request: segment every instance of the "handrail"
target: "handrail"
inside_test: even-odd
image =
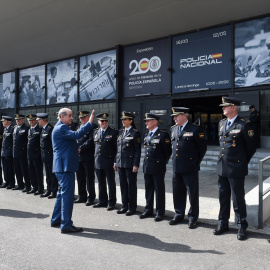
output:
[[[258,217],[258,227],[259,229],[263,229],[263,197],[269,190],[263,193],[263,166],[264,162],[265,162],[270,159],[270,156],[269,156],[259,161],[259,175],[258,179],[259,193]]]

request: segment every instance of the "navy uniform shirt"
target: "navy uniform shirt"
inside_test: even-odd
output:
[[[6,156],[4,157],[11,156],[12,156],[13,150],[13,134],[14,128],[11,124],[9,127],[4,129],[3,138],[2,147],[1,156]]]
[[[53,161],[53,154],[52,141],[51,137],[52,137],[53,126],[49,123],[48,123],[45,128],[42,128],[40,136],[40,142],[41,152],[42,162],[45,163],[52,163]]]
[[[24,122],[21,127],[18,127],[17,124],[14,128],[13,137],[13,157],[16,158],[27,158],[27,152],[28,134],[29,126],[26,126],[26,124]]]
[[[30,127],[28,131],[28,135],[27,154],[27,159],[36,159],[41,157],[40,141],[41,127],[40,128],[37,124],[33,129],[33,131]]]

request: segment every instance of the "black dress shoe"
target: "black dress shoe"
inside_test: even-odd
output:
[[[25,188],[22,192],[26,192],[28,194],[32,194],[38,191],[35,189],[33,189],[29,190]]]
[[[87,200],[88,201],[84,204],[87,206],[90,206],[95,204],[94,199],[93,201]]]
[[[218,226],[213,232],[214,235],[218,235],[222,234],[227,231],[229,230],[229,226],[227,225],[221,225],[219,224]]]
[[[41,191],[37,191],[33,194],[36,195],[34,196],[41,195],[45,192],[44,191],[40,192]]]
[[[116,212],[118,213],[116,214],[122,214],[126,213],[128,209],[126,208],[122,208]]]
[[[132,210],[128,210],[126,213],[126,216],[130,216],[134,215],[136,211]]]
[[[52,194],[48,196],[48,199],[51,199],[56,198],[56,194],[52,193]]]
[[[6,182],[5,184],[4,182],[0,187],[1,188],[6,188],[7,186]]]
[[[173,219],[169,221],[169,225],[176,225],[182,222],[183,220],[184,219],[179,219],[173,218]]]
[[[75,200],[74,199],[74,203],[86,203],[86,201],[88,200],[79,198]]]
[[[25,188],[21,187],[17,186],[17,187],[12,188],[12,190],[23,190]]]
[[[164,218],[164,216],[156,215],[155,219],[153,219],[157,222],[162,221]]]
[[[41,198],[46,197],[48,197],[50,194],[50,192],[46,192],[46,193],[40,195]]]
[[[98,203],[93,205],[93,209],[94,208],[107,207],[107,204],[101,203],[100,202]]]
[[[61,233],[67,234],[65,233],[76,233],[84,231],[83,230],[83,228],[78,228],[73,225],[69,228],[67,229],[63,229],[62,228]]]
[[[246,230],[242,228],[241,227],[238,231],[237,235],[237,239],[240,240],[245,240],[246,238],[246,233],[245,235]]]
[[[111,211],[115,209],[115,206],[109,205],[107,207],[107,211]]]
[[[195,223],[197,222],[189,221],[188,224],[188,228],[191,229],[195,229],[197,224]]]
[[[13,187],[11,186],[7,186],[6,189],[13,189]]]
[[[140,215],[140,219],[144,219],[153,215],[153,213],[149,211],[145,211],[144,213]]]
[[[60,227],[61,223],[51,223],[51,227]]]

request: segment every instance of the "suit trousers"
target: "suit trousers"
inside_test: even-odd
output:
[[[227,224],[230,217],[230,213],[231,195],[232,197],[234,210],[237,221],[238,227],[246,229],[248,226],[246,219],[247,214],[246,210],[245,195],[245,191],[244,187],[245,177],[226,177],[218,176],[219,196],[220,207],[219,218],[219,224]]]
[[[12,188],[15,187],[14,167],[13,161],[13,157],[11,156],[3,156],[1,157],[2,161],[2,164],[4,176],[4,180],[5,180],[7,186],[12,187]]]
[[[187,192],[189,196],[190,208],[188,213],[188,217],[189,221],[196,222],[198,218],[199,214],[199,194],[198,175],[198,171],[187,173],[173,173],[173,199],[175,211],[174,219],[183,219],[185,215],[186,204]]]
[[[122,201],[122,208],[128,209],[133,212],[134,211],[136,211],[137,207],[137,173],[132,172],[132,168],[120,168],[118,167],[119,176],[121,193]]]
[[[112,168],[106,169],[96,169],[96,174],[98,179],[99,185],[99,202],[103,204],[107,204],[111,206],[115,206],[116,202],[116,192],[115,173],[113,167]],[[109,193],[109,197],[108,198],[106,182],[106,177],[107,179]]]
[[[94,201],[96,197],[95,188],[95,181],[94,164],[94,160],[90,161],[80,161],[79,164],[79,168],[77,174],[78,190],[79,198],[83,200],[87,199],[92,202]],[[88,198],[87,195],[87,191],[88,193]]]
[[[29,173],[28,169],[27,158],[13,158],[15,174],[16,175],[17,183],[18,187],[22,188],[26,187],[29,191],[31,189],[31,185]],[[26,182],[23,182],[23,178],[24,180]]]
[[[163,216],[165,215],[165,182],[164,184],[165,171],[164,173],[154,174],[144,174],[145,186],[145,192],[146,204],[145,211],[149,211],[149,212],[153,213],[154,193],[156,193],[156,215]]]
[[[55,174],[58,180],[59,188],[58,190],[54,208],[51,221],[51,224],[56,224],[61,222],[61,229],[67,229],[71,227],[73,223],[71,219],[72,218],[73,204],[74,200],[75,180],[75,172],[57,172]]]
[[[28,166],[30,178],[33,189],[37,189],[40,193],[43,193],[44,192],[43,173],[43,164],[41,158],[36,158],[38,159],[28,159]]]
[[[58,189],[58,183],[57,179],[55,175],[56,174],[52,172],[52,162],[48,162],[50,163],[44,163],[46,174],[47,191],[47,192],[51,193],[56,194]]]

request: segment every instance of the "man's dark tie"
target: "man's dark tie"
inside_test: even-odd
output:
[[[153,132],[150,132],[149,135],[150,138],[153,134]]]
[[[101,136],[102,138],[103,136],[105,131],[103,130],[102,129]]]
[[[181,134],[183,126],[180,126],[179,129],[179,136]]]
[[[227,128],[228,130],[231,124],[231,121],[228,121],[227,124]]]

